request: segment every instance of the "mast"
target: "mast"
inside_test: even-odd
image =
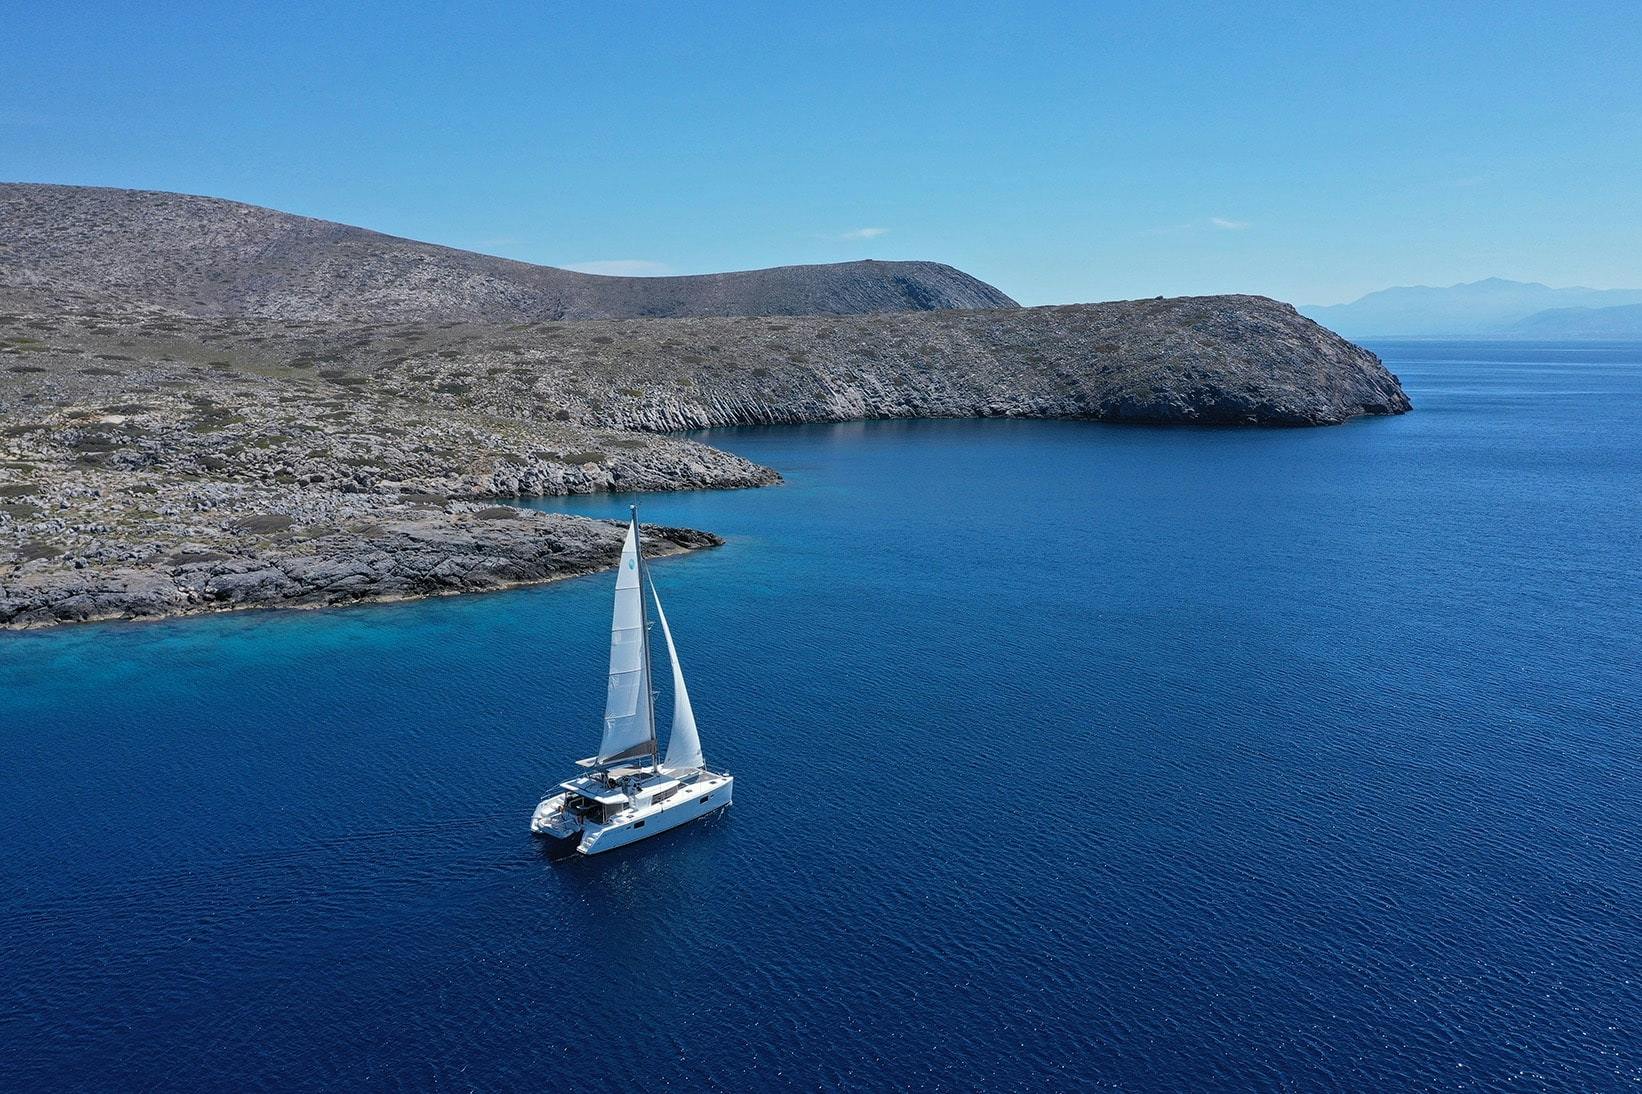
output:
[[[648,614],[645,606],[644,588],[648,580],[648,572],[642,549],[641,536],[635,505],[631,505],[630,510],[638,567],[639,589],[640,629],[642,648],[642,685],[644,701],[648,704],[650,737],[650,750],[653,770],[659,771],[660,765],[658,737],[655,716]]]

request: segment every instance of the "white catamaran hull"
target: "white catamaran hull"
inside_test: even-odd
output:
[[[597,854],[631,844],[723,809],[732,803],[734,777],[726,774],[708,773],[687,785],[663,802],[622,809],[604,822],[568,816],[562,809],[568,794],[554,794],[540,803],[532,820],[531,830],[564,853]]]

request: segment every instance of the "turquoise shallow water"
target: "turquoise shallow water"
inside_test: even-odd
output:
[[[1618,1088],[1642,1081],[1642,677],[1642,346],[1377,345],[1412,394],[1415,414],[1313,431],[1202,431],[1023,422],[931,422],[716,431],[706,438],[784,472],[781,488],[639,498],[645,519],[719,530],[726,548],[654,564],[689,674],[708,756],[737,774],[737,805],[723,818],[602,858],[550,865],[524,832],[535,799],[596,742],[611,588],[606,576],[496,595],[316,613],[274,613],[0,635],[0,1089],[439,1087],[1024,1089],[1110,1087]],[[554,505],[616,516],[629,499],[593,497]]]

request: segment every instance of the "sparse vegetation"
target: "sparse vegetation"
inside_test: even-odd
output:
[[[238,531],[255,535],[277,533],[288,529],[294,524],[294,518],[286,514],[263,514],[244,518],[237,526]]]

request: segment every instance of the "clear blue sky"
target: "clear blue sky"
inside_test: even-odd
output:
[[[1447,283],[1492,275],[1601,287],[1642,285],[1642,10],[1635,3],[1199,5],[715,4],[312,5],[23,3],[7,6],[0,80],[0,178],[173,190],[216,195],[541,263],[688,272],[870,257],[936,259],[958,265],[1028,303],[1250,290],[1301,303],[1331,303],[1394,283]]]

